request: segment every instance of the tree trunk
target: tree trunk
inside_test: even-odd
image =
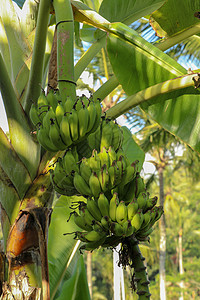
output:
[[[92,254],[91,252],[87,252],[87,277],[89,290],[91,299],[92,299]]]
[[[182,227],[179,231],[179,248],[178,246],[179,250],[179,271],[180,275],[183,275],[184,273],[183,263],[182,248]],[[184,282],[182,280],[180,283],[181,292],[181,296],[180,294],[179,300],[183,300],[184,299],[183,290],[184,286]]]
[[[166,227],[165,218],[164,214],[163,214],[159,222],[160,232],[160,243],[159,260],[159,264],[160,284],[160,299],[162,300],[166,300],[166,288],[165,269],[166,249]],[[158,168],[159,179],[160,199],[160,205],[163,206],[164,204],[164,188],[163,167],[159,167],[161,168]]]

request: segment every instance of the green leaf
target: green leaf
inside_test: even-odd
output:
[[[87,279],[84,262],[82,255],[78,260],[76,267],[73,274],[69,280],[65,281],[62,288],[61,295],[57,298],[55,299],[60,300],[66,300],[66,294],[68,300],[90,300],[89,290],[88,288]]]
[[[22,199],[24,195],[31,183],[32,182],[29,173],[22,162],[19,158],[12,146],[8,140],[7,136],[6,136],[1,128],[0,129],[0,164],[2,168],[9,178],[16,189],[21,199]]]
[[[26,63],[31,53],[31,49],[21,30],[19,20],[12,2],[11,0],[5,1],[0,1],[0,13],[5,30],[7,37],[9,45],[10,55],[12,67],[12,73],[11,80],[14,85],[17,96],[19,100],[23,97],[23,93],[27,84],[28,79],[29,75],[29,70]]]
[[[19,196],[15,188],[5,172],[4,172],[2,168],[0,166],[0,202],[3,209],[5,211],[11,225],[13,223],[17,215],[20,203],[21,203],[20,200]],[[8,233],[7,231],[6,235],[6,237]],[[9,230],[9,228],[6,229]]]
[[[120,37],[110,33],[107,37],[107,48],[110,61],[115,75],[123,87],[127,95],[133,94],[157,83],[180,76],[186,73],[184,68],[182,67],[174,60],[157,48],[146,41],[126,26],[119,23],[114,27],[109,27],[117,31],[115,32],[122,37]],[[124,34],[124,37],[121,36]]]
[[[25,114],[21,105],[17,100],[16,95],[9,77],[3,59],[0,53],[0,88],[5,108],[8,121],[9,129],[9,135],[11,143],[17,154],[22,161],[26,167],[32,179],[34,179],[36,174],[40,159],[40,148],[39,144],[35,141],[31,135],[31,130],[28,124]]]
[[[141,171],[144,161],[145,157],[145,153],[143,151],[138,145],[135,141],[132,134],[129,129],[125,126],[122,126],[123,131],[124,139],[122,147],[127,157],[131,163],[137,160],[139,161],[138,168],[139,168],[139,172]]]
[[[71,197],[61,196],[54,207],[51,219],[51,223],[49,228],[48,249],[49,271],[50,277],[51,299],[53,299],[55,295],[60,289],[62,285],[63,279],[68,279],[72,274],[77,260],[80,255],[79,250],[77,253],[76,251],[78,244],[77,240],[74,240],[74,234],[62,235],[66,233],[71,233],[77,230],[78,228],[74,223],[72,219],[68,222],[69,216],[71,211],[69,207],[72,201],[77,199],[77,197]]]
[[[150,14],[156,10],[161,7],[161,5],[166,1],[164,0],[142,0],[144,1],[138,0],[103,0],[99,10],[99,14],[100,14],[104,17],[111,22],[121,22],[126,24],[130,24],[140,18]]]
[[[151,15],[150,22],[156,32],[157,36],[168,37],[174,35],[178,33],[199,23],[199,19],[193,15],[200,10],[200,4],[199,0],[183,0],[185,1],[179,0],[167,0],[165,4]]]
[[[38,2],[34,0],[26,0],[21,11],[20,22],[22,32],[27,39],[29,36],[36,27],[37,18],[39,6],[39,2]]]

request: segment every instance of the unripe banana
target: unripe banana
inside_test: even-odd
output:
[[[42,92],[38,98],[37,103],[38,109],[40,110],[45,107],[47,108],[49,105],[47,99],[45,95],[45,93],[43,90]]]
[[[98,206],[102,216],[109,216],[109,201],[105,195],[104,193],[100,193],[98,200]]]
[[[112,221],[116,221],[116,210],[119,203],[118,194],[116,193],[114,193],[113,196],[110,201],[109,208],[109,215]]]
[[[116,124],[113,122],[111,122],[112,126],[113,137],[112,144],[115,151],[116,151],[121,148],[123,140],[123,132],[121,128]]]
[[[92,154],[88,161],[89,163],[90,168],[95,172],[98,174],[101,168],[100,161],[100,159],[98,155],[96,150],[94,149],[92,152]]]
[[[54,93],[53,89],[51,89],[48,94],[47,93],[46,99],[48,103],[52,108],[55,113],[56,109],[56,108],[58,104],[57,98],[55,94]]]
[[[120,237],[113,234],[113,235],[106,237],[105,241],[103,242],[102,247],[103,247],[110,248],[108,247],[114,248],[119,244],[121,239],[120,238]]]
[[[75,103],[75,102],[71,97],[67,97],[67,98],[64,104],[64,109],[65,113],[70,113],[72,110]]]
[[[63,164],[64,170],[65,170],[67,174],[69,174],[73,171],[77,172],[78,174],[79,172],[79,168],[77,163],[71,150],[67,150],[63,158]]]
[[[85,181],[78,173],[79,172],[75,172],[74,177],[74,185],[76,189],[81,195],[86,196],[92,196],[92,192],[90,188]]]
[[[54,120],[52,118],[51,121],[49,132],[49,137],[51,141],[54,145],[56,148],[57,146],[57,150],[64,150],[66,149],[66,145],[63,142],[61,138],[60,133],[58,126]]]
[[[135,229],[131,224],[131,222],[132,221],[128,220],[124,222],[122,226],[123,226],[123,232],[124,236],[128,237],[132,235],[134,233]]]
[[[131,225],[135,228],[135,231],[138,231],[141,227],[143,220],[143,215],[141,211],[139,209],[138,211],[133,217],[131,221]]]
[[[108,216],[103,216],[101,219],[101,223],[103,227],[105,230],[109,230],[110,226],[110,220]]]
[[[97,115],[96,108],[93,102],[94,101],[90,101],[89,106],[88,104],[87,110],[89,114],[89,119],[87,131],[89,133],[93,132],[93,128],[94,128],[96,122],[98,122],[99,124],[100,120],[97,120]]]
[[[125,168],[125,172],[124,174],[120,185],[123,186],[124,186],[128,183],[130,182],[135,178],[136,174],[136,164],[134,161],[131,165],[127,166],[126,170]]]
[[[151,210],[156,204],[158,199],[155,195],[155,197],[149,198],[147,200],[146,206],[144,211],[146,212],[147,210]]]
[[[56,120],[59,126],[60,126],[60,124],[64,115],[65,111],[64,110],[64,106],[63,108],[62,102],[59,102],[56,108],[55,114],[56,116]]]
[[[112,145],[113,134],[112,131],[112,126],[110,125],[110,121],[106,120],[102,122],[102,127],[101,138],[100,151],[104,146],[107,149],[109,149],[110,145]]]
[[[101,164],[101,168],[103,165],[106,165],[107,168],[111,167],[110,166],[110,158],[108,152],[104,146],[101,150],[101,151],[98,155],[100,159]]]
[[[128,213],[128,219],[131,220],[132,220],[132,219],[137,212],[139,207],[138,208],[138,203],[134,200],[130,202],[127,207]]]
[[[106,236],[106,234],[97,232],[98,231],[91,230],[93,231],[91,231],[86,234],[85,233],[85,238],[90,242],[98,241]]]
[[[55,114],[52,107],[50,107],[49,105],[48,110],[44,116],[44,117],[42,121],[43,127],[45,128],[46,132],[49,132],[51,123],[51,119],[55,120]]]
[[[146,193],[143,192],[139,194],[137,200],[137,201],[139,208],[143,210],[146,206],[147,200]]]
[[[80,216],[85,222],[87,224],[90,226],[92,226],[95,221],[94,218],[90,213],[87,208],[88,207],[81,207],[79,210]]]
[[[145,192],[145,187],[144,180],[141,178],[139,173],[137,173],[136,176],[136,197],[138,197],[138,196],[141,192]]]
[[[41,124],[41,121],[38,115],[37,105],[36,107],[35,103],[34,102],[31,106],[29,114],[31,121],[32,122],[34,126]]]
[[[77,214],[79,213],[74,212],[74,221],[76,225],[82,229],[87,231],[91,231],[93,229],[92,226],[88,225],[83,218],[79,215]]]
[[[122,225],[116,222],[112,222],[110,226],[111,232],[116,236],[123,236],[124,232],[123,227]]]
[[[107,152],[109,156],[110,163],[110,167],[112,165],[113,161],[116,161],[117,157],[116,153],[113,147],[110,146]]]
[[[95,220],[93,223],[92,227],[94,228],[92,229],[100,233],[104,232],[105,230],[102,226],[102,224],[98,221]]]
[[[101,189],[104,193],[105,192],[107,191],[109,186],[110,178],[106,165],[103,165],[100,171],[99,176],[98,176],[101,187]]]
[[[52,152],[57,152],[58,150],[57,151],[57,147],[54,146],[54,145],[49,138],[49,135],[48,137],[46,130],[42,127],[44,126],[40,126],[38,130],[37,131],[37,137],[38,141],[44,149],[45,149]]]
[[[97,241],[93,242],[90,242],[86,243],[80,247],[80,253],[82,249],[83,250],[84,250],[92,252],[94,250],[99,248],[104,242],[106,238],[106,236],[103,236],[102,238]]]
[[[108,171],[109,175],[109,184],[110,182],[109,188],[110,190],[114,188],[115,186],[115,168],[113,164],[109,167]]]
[[[69,118],[68,114],[64,114],[60,123],[60,134],[63,141],[67,147],[71,146],[73,142],[72,140],[70,128],[69,123],[68,116]]]
[[[50,178],[52,183],[54,187],[54,190],[60,194],[62,195],[71,196],[77,194],[77,192],[75,188],[74,187],[72,188],[69,187],[66,189],[62,187],[60,187],[58,183],[57,184],[54,178],[55,178],[55,177],[51,169],[50,172],[51,170],[50,174]]]
[[[71,137],[74,142],[76,142],[78,140],[79,136],[78,119],[78,115],[76,110],[74,109],[72,109],[71,114],[70,112],[68,118],[70,129]]]
[[[87,158],[83,157],[80,164],[80,173],[81,175],[87,183],[88,185],[89,183],[89,179],[92,173],[92,171],[89,165]]]
[[[116,212],[116,221],[120,224],[122,224],[127,220],[128,216],[127,206],[126,206],[124,201],[120,201],[117,207]]]
[[[92,194],[95,198],[99,198],[98,197],[101,192],[101,186],[97,175],[96,172],[92,172],[92,173],[89,179],[89,183],[90,189],[92,193]]]
[[[85,137],[87,132],[88,132],[89,115],[89,114],[88,110],[84,107],[82,107],[78,112],[78,119],[79,133],[79,137],[81,138]]]
[[[94,199],[88,198],[87,201],[87,208],[90,213],[94,218],[97,221],[101,221],[102,216],[97,203]]]
[[[90,101],[89,100],[84,94],[82,94],[81,99],[82,102],[87,109],[88,106]]]

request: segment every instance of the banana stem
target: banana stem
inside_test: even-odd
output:
[[[131,261],[131,266],[134,270],[133,279],[132,277],[133,282],[133,286],[136,282],[137,293],[139,297],[138,299],[141,300],[145,300],[150,299],[150,294],[148,285],[150,283],[147,276],[146,267],[144,264],[144,260],[145,260],[141,253],[138,245],[138,241],[133,239],[127,239],[125,243],[126,248],[127,246],[128,251],[128,255]],[[124,246],[123,244],[122,247]]]
[[[95,56],[105,45],[106,40],[106,36],[103,36],[102,38],[98,40],[93,44],[91,46],[82,56],[79,60],[75,66],[74,70],[75,74],[75,81],[77,81],[77,80],[88,65]]]
[[[128,97],[124,100],[112,107],[106,112],[108,116],[114,119],[130,110],[131,109],[151,99],[159,96],[165,94],[181,89],[182,90],[187,87],[194,86],[194,82],[193,79],[195,75],[199,75],[194,73],[191,75],[184,75],[180,77],[163,82],[147,88],[135,94]]]
[[[65,101],[66,97],[70,96],[74,100],[76,97],[76,85],[74,77],[74,24],[73,13],[70,0],[53,0],[53,4],[55,11],[56,18],[57,36],[57,57],[58,79],[58,85],[61,97]]]
[[[41,92],[41,86],[43,74],[43,69],[44,57],[46,44],[46,40],[49,18],[50,5],[51,1],[49,0],[41,0],[39,6],[38,18],[37,23],[34,44],[30,73],[29,77],[27,90],[25,100],[25,111],[28,115],[32,102],[36,102]]]
[[[119,83],[115,75],[113,75],[110,79],[101,86],[93,95],[93,99],[95,99],[95,100],[99,98],[103,101],[119,84]]]

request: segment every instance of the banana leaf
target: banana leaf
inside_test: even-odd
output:
[[[143,90],[145,94],[145,88],[152,86],[157,83],[177,77],[186,73],[185,69],[166,54],[159,50],[154,46],[143,39],[143,47],[142,44],[142,38],[137,36],[133,30],[132,37],[129,35],[132,31],[128,27],[124,35],[120,34],[120,29],[117,33],[120,38],[115,35],[109,34],[107,39],[107,49],[113,69],[117,78],[128,95],[132,94],[134,95],[136,91]],[[169,91],[162,95],[162,90],[150,100],[141,106],[150,116],[162,126],[188,144],[197,151],[200,151],[200,138],[198,133],[199,127],[199,103],[200,95],[198,90],[193,87],[184,88],[183,84],[183,88],[179,87],[172,92]],[[122,27],[121,24],[115,24],[115,29]]]
[[[69,208],[72,201],[76,201],[78,197],[71,197],[61,196],[57,201],[53,208],[53,212],[51,218],[51,223],[49,228],[48,249],[49,271],[50,280],[51,298],[53,300],[55,296],[57,297],[61,294],[63,282],[69,279],[72,275],[77,261],[80,256],[79,250],[77,251],[79,243],[77,240],[74,240],[74,234],[70,234],[74,232],[79,229],[74,223],[72,218],[67,222],[69,218],[71,210]],[[64,235],[65,233],[69,233],[68,235]]]

